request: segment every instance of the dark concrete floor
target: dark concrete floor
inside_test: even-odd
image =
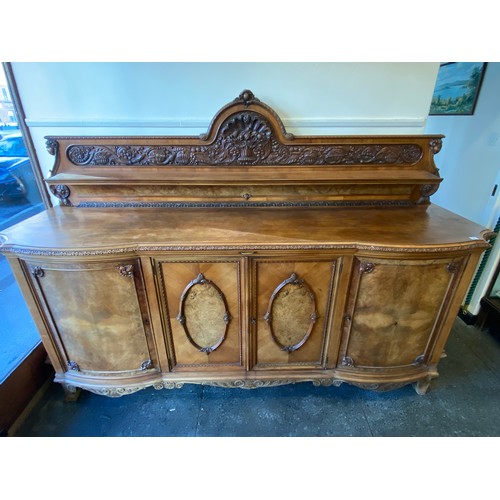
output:
[[[310,383],[251,390],[217,388],[208,386],[186,385],[181,389],[157,391],[150,388],[131,395],[115,399],[83,392],[76,403],[64,403],[62,387],[53,383],[21,424],[17,426],[16,436],[213,436],[275,436],[500,436],[500,336],[467,325],[457,318],[446,349],[448,356],[440,362],[440,377],[432,382],[428,394],[419,397],[410,386],[386,393],[378,393],[360,389],[344,384],[339,387],[315,387]]]

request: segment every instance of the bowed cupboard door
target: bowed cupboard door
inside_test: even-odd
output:
[[[32,288],[49,333],[49,338],[43,339],[56,349],[47,350],[56,353],[60,365],[75,375],[79,374],[92,376],[121,375],[126,376],[156,370],[158,365],[156,352],[150,329],[150,322],[140,262],[136,259],[127,261],[89,263],[25,261],[23,267],[32,284]]]
[[[458,312],[449,309],[465,266],[466,258],[386,259],[365,257],[354,260],[354,269],[344,322],[344,327],[339,364],[340,368],[350,370],[414,370],[431,362],[434,347],[441,333],[442,326],[449,314]]]

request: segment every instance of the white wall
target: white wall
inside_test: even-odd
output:
[[[492,228],[500,215],[500,63],[489,63],[487,67],[474,114],[470,116],[429,116],[425,132],[430,134],[441,133],[445,134],[442,151],[434,158],[444,180],[438,191],[432,198],[433,202],[453,211],[486,227]],[[484,293],[496,266],[500,259],[500,238],[498,238],[468,309],[470,313],[476,315],[479,311],[479,302]],[[495,184],[499,185],[495,196],[491,196]]]
[[[423,132],[438,69],[438,63],[12,63],[13,69],[26,116],[43,171],[47,174],[54,160],[45,150],[44,135],[190,135],[205,132],[213,116],[218,109],[238,96],[247,87],[278,112],[290,132],[301,134],[410,134]]]
[[[445,137],[442,150],[434,159],[444,180],[438,191],[433,197],[433,202],[450,209],[480,224],[486,225],[491,223],[490,218],[493,207],[491,193],[500,169],[500,63],[489,63],[487,67],[474,115],[468,116],[429,116],[425,132],[431,134],[443,133]]]

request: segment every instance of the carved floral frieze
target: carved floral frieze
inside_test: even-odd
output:
[[[421,146],[414,144],[362,144],[316,145],[284,144],[279,141],[273,128],[269,121],[259,113],[252,111],[243,111],[231,115],[222,125],[214,141],[205,145],[69,145],[66,151],[67,159],[76,166],[149,166],[172,165],[178,166],[215,165],[345,165],[368,164],[414,164],[421,159],[423,152]]]

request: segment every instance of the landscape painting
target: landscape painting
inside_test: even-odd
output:
[[[487,63],[471,62],[450,62],[441,64],[438,75],[431,104],[430,115],[473,115],[486,66]]]

